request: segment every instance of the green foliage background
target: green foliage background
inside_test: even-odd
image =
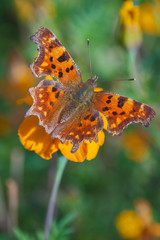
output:
[[[16,52],[25,60],[27,64],[31,63],[36,55],[36,46],[28,38],[37,31],[40,26],[46,27],[53,31],[70,53],[81,70],[84,82],[90,76],[88,54],[86,40],[90,38],[92,65],[93,73],[99,77],[98,86],[106,90],[127,96],[152,106],[157,114],[149,128],[145,129],[141,126],[129,126],[125,132],[138,131],[143,128],[144,132],[149,135],[148,147],[149,155],[147,161],[137,162],[133,161],[128,158],[122,143],[122,137],[106,135],[106,139],[97,156],[94,160],[81,163],[68,162],[63,178],[57,201],[56,227],[58,231],[66,231],[58,224],[69,215],[76,211],[76,216],[69,225],[74,232],[68,237],[64,234],[56,235],[52,239],[96,240],[111,239],[121,239],[116,230],[115,223],[116,216],[124,209],[132,209],[135,199],[142,197],[148,200],[153,208],[154,221],[160,221],[160,129],[159,111],[160,97],[160,37],[144,35],[142,45],[139,51],[140,60],[135,59],[133,55],[128,53],[120,40],[120,27],[119,10],[123,1],[118,0],[110,1],[63,0],[33,1],[21,0],[22,8],[18,10],[16,0],[1,1],[0,15],[1,19],[0,28],[0,60],[1,93],[0,100],[0,115],[6,117],[11,126],[10,131],[1,135],[0,142],[0,196],[8,209],[7,180],[11,178],[16,180],[19,187],[18,226],[19,230],[17,236],[7,229],[5,219],[0,219],[0,239],[4,240],[21,239],[32,239],[28,235],[36,239],[36,233],[43,231],[46,210],[56,163],[56,155],[51,161],[46,161],[35,154],[24,149],[19,140],[17,134],[18,126],[23,119],[22,113],[20,118],[18,112],[25,113],[27,106],[19,106],[8,100],[9,96],[3,96],[3,83],[8,81],[8,75],[10,64],[10,55]],[[24,158],[24,166],[20,169],[12,159],[16,151],[15,159]],[[138,76],[137,81],[115,81],[113,80],[134,77]],[[26,2],[31,5],[31,13],[26,9]],[[4,206],[0,203],[0,214]]]

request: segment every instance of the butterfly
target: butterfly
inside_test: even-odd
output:
[[[103,128],[104,123],[102,119],[102,114],[107,120],[107,131],[112,135],[121,135],[122,131],[131,123],[140,123],[146,127],[148,126],[155,113],[152,108],[144,104],[120,95],[105,91],[96,91],[97,79],[96,75],[85,82],[82,81],[81,72],[67,51],[54,34],[49,30],[43,27],[41,27],[31,38],[38,46],[38,55],[30,66],[33,73],[36,77],[50,76],[57,80],[43,80],[35,87],[29,89],[31,97],[33,98],[33,103],[29,110],[27,111],[26,116],[34,115],[38,117],[40,126],[43,126],[47,134],[51,134],[52,138],[59,138],[63,144],[66,141],[70,141],[72,145],[71,153],[75,153],[83,141],[98,141],[98,134]]]

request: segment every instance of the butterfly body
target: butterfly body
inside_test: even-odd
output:
[[[45,28],[41,27],[37,33],[31,38],[38,45],[39,55],[31,65],[32,72],[39,77],[46,75],[50,75],[59,81],[49,80],[42,80],[37,87],[30,89],[30,93],[33,99],[33,104],[26,114],[26,116],[35,115],[39,118],[39,124],[44,127],[48,134],[52,134],[52,138],[56,138],[60,139],[62,143],[69,140],[72,144],[72,153],[76,152],[80,144],[85,140],[98,142],[98,134],[103,128],[104,124],[102,119],[102,115],[106,118],[108,123],[107,130],[110,134],[114,135],[115,134],[120,135],[124,129],[130,124],[136,122],[148,126],[151,119],[155,114],[153,109],[146,105],[126,97],[104,91],[96,92],[96,85],[97,77],[95,76],[86,82],[82,82],[80,71],[67,51],[52,32]]]

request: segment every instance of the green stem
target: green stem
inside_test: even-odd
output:
[[[50,229],[51,225],[55,210],[57,195],[61,180],[63,174],[67,161],[67,159],[63,156],[59,158],[57,163],[55,179],[54,180],[51,194],[48,207],[45,221],[44,232],[44,236],[43,240],[48,240]]]

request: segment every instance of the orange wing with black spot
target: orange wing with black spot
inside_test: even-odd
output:
[[[34,75],[38,77],[44,76],[45,75],[49,75],[55,78],[61,82],[65,86],[69,87],[73,85],[77,85],[81,83],[82,82],[81,75],[80,71],[73,60],[69,54],[53,33],[47,29],[43,27],[41,27],[36,34],[31,37],[31,41],[32,40],[38,45],[38,49],[39,53],[37,58],[35,60],[30,66]]]
[[[148,127],[151,120],[155,115],[155,113],[153,109],[146,105],[142,103],[136,101],[129,98],[114,94],[103,91],[99,92],[95,92],[93,100],[93,107],[97,110],[104,114],[108,122],[107,130],[110,134],[115,135],[119,135],[122,133],[123,129],[127,127],[129,124],[134,123],[140,123],[146,127]]]
[[[103,121],[98,111],[94,110],[89,110],[88,108],[87,112],[85,111],[81,111],[77,112],[70,118],[66,121],[59,124],[55,130],[54,132],[53,130],[52,138],[59,138],[63,144],[66,140],[71,142],[73,146],[71,152],[72,153],[76,152],[81,142],[88,140],[89,142],[93,141],[97,142],[98,140],[98,134],[103,128]],[[81,110],[83,109],[78,109]]]
[[[33,103],[29,110],[26,113],[26,117],[32,115],[36,115],[39,119],[39,124],[44,127],[47,133],[49,134],[52,132],[59,122],[61,112],[67,101],[67,95],[65,89],[65,87],[59,82],[58,82],[51,80],[42,80],[37,86],[29,89],[29,91],[33,99]]]

